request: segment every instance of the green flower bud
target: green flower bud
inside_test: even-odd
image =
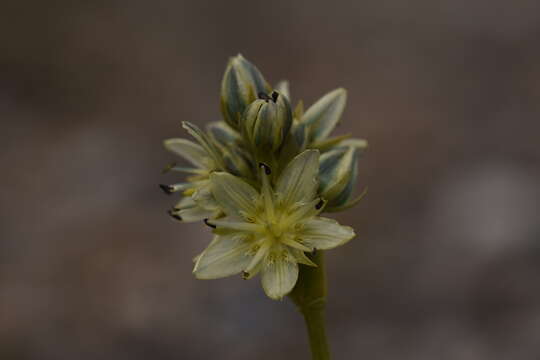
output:
[[[256,100],[249,105],[244,114],[243,123],[243,128],[244,134],[251,146],[259,152],[277,152],[280,148],[290,131],[292,123],[292,113],[290,105],[286,97],[281,95],[277,91],[273,91],[270,96],[264,93],[259,94],[260,99]]]
[[[328,200],[327,211],[332,211],[348,204],[354,189],[356,183],[358,172],[358,167],[357,160],[367,145],[366,141],[353,139],[344,141],[344,145],[324,153],[320,158],[319,176],[320,180],[319,192],[321,193],[322,197]]]
[[[257,95],[262,92],[269,92],[271,89],[258,69],[240,54],[235,57],[231,58],[226,68],[221,87],[221,108],[224,119],[228,125],[237,130],[240,128],[240,121],[243,113],[248,105],[257,99]]]

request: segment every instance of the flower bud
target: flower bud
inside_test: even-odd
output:
[[[327,210],[332,211],[332,208],[342,206],[347,203],[351,196],[356,182],[358,173],[357,162],[360,150],[352,146],[347,146],[334,149],[321,155],[319,172],[320,182],[319,191],[324,199],[328,199]]]
[[[271,90],[269,85],[256,67],[239,54],[235,57],[231,58],[226,68],[221,87],[221,109],[225,122],[234,129],[238,130],[240,127],[240,121],[243,113],[248,105],[257,99],[257,95],[262,92],[267,92]]]
[[[270,96],[264,93],[259,94],[260,99],[256,100],[248,106],[244,114],[243,123],[243,131],[250,144],[259,152],[265,152],[269,151],[274,152],[279,149],[289,133],[292,123],[292,113],[290,105],[286,97],[281,95],[277,91],[273,91]]]

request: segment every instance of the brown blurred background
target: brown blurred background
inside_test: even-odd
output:
[[[341,85],[349,90],[348,105],[338,133],[351,132],[370,141],[370,150],[361,161],[360,188],[369,185],[369,195],[358,207],[338,216],[341,222],[355,226],[359,237],[328,255],[330,289],[328,330],[335,359],[465,360],[540,359],[540,141],[540,4],[537,0],[351,1],[267,1],[32,1],[2,2],[0,16],[0,97],[2,185],[0,191],[0,359],[79,360],[124,359],[309,359],[302,319],[288,301],[274,302],[265,297],[257,280],[245,282],[237,278],[199,282],[191,276],[192,259],[210,240],[209,230],[199,224],[174,223],[164,212],[174,202],[157,188],[158,183],[175,182],[175,176],[159,174],[163,165],[175,159],[160,146],[163,138],[186,135],[179,125],[182,119],[202,125],[219,118],[219,85],[228,57],[240,52],[257,65],[271,82],[289,78],[294,100],[303,98],[308,105],[328,91]]]

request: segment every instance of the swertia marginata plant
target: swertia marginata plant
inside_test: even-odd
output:
[[[273,299],[282,299],[286,294],[294,301],[306,321],[313,359],[330,359],[324,325],[324,306],[326,299],[326,284],[322,252],[344,244],[356,236],[353,229],[321,215],[322,213],[343,211],[357,204],[365,193],[353,198],[358,169],[357,160],[367,146],[367,142],[347,135],[330,137],[344,110],[347,92],[340,88],[327,93],[305,111],[301,100],[292,111],[288,82],[282,81],[272,88],[258,69],[240,54],[230,59],[221,84],[221,110],[224,120],[208,124],[205,131],[185,120],[181,125],[196,141],[173,137],[164,141],[165,148],[188,161],[191,166],[168,165],[164,171],[187,173],[184,182],[159,187],[168,194],[179,193],[182,197],[169,212],[171,217],[181,222],[201,221],[212,229],[213,239],[203,252],[194,258],[194,276],[199,279],[214,279],[239,274],[246,280],[260,274],[262,286],[266,295]]]

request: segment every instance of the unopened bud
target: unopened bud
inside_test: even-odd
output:
[[[274,152],[279,149],[289,133],[292,123],[292,113],[290,105],[286,97],[281,95],[275,90],[271,94],[261,93],[260,98],[249,105],[243,117],[243,131],[251,145],[260,151],[270,151]]]
[[[270,87],[258,69],[240,54],[235,57],[231,58],[225,71],[221,87],[221,108],[225,122],[233,128],[238,130],[240,127],[240,120],[247,106],[257,99],[259,93],[265,93],[270,91]]]

